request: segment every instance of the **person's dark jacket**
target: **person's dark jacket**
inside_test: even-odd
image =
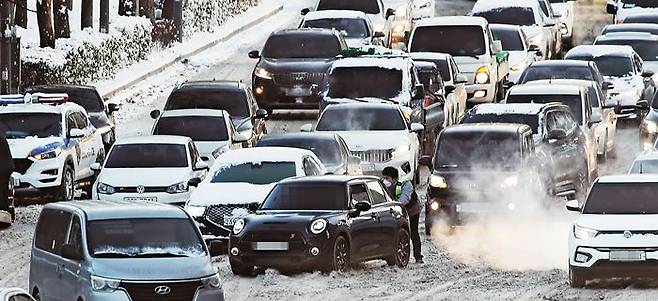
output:
[[[4,136],[0,135],[0,182],[4,183],[8,183],[8,178],[14,170],[14,165],[12,157],[8,143]]]

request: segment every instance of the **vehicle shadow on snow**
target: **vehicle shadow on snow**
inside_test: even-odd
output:
[[[584,289],[598,290],[599,289],[620,289],[618,290],[627,289],[646,289],[646,290],[658,288],[658,279],[628,279],[616,278],[618,279],[595,280],[589,281]]]

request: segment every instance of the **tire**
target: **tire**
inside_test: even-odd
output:
[[[68,164],[66,164],[63,169],[62,176],[62,182],[61,182],[58,195],[57,200],[68,201],[72,201],[75,196],[75,174],[73,168]]]
[[[569,285],[573,288],[581,288],[585,286],[586,285],[586,281],[589,280],[586,273],[579,271],[575,270],[572,266],[569,266]]]
[[[252,266],[246,265],[236,261],[229,259],[231,270],[234,275],[241,276],[249,276],[253,275],[254,270],[254,266]]]
[[[395,251],[390,257],[386,259],[388,265],[391,266],[395,265],[401,268],[403,268],[407,266],[409,262],[411,250],[411,246],[409,232],[405,229],[400,229],[397,238],[395,245]]]
[[[344,236],[340,235],[342,236],[338,236],[334,242],[333,251],[333,255],[329,263],[329,268],[326,270],[339,271],[345,271],[349,270],[351,264],[350,257],[350,249],[349,244]]]

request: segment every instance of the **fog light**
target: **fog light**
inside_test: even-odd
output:
[[[230,253],[231,251],[231,255],[236,256],[239,254],[239,249],[236,247],[232,247]]]
[[[486,91],[481,90],[474,92],[474,97],[477,98],[485,97],[486,95]]]
[[[317,256],[318,255],[320,251],[318,247],[313,247],[310,249],[310,253],[314,256]]]
[[[262,94],[263,94],[264,90],[265,89],[261,86],[257,86],[255,90],[255,93],[259,95]]]
[[[590,260],[591,256],[589,254],[583,253],[577,252],[579,253],[576,253],[575,261],[580,263],[584,263]]]
[[[435,211],[439,209],[439,205],[438,202],[433,202],[430,204],[430,208]]]

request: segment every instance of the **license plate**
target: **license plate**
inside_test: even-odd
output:
[[[366,163],[362,163],[361,167],[363,172],[370,171],[375,171],[376,169],[375,163],[371,163],[367,162]]]
[[[157,202],[157,197],[124,197],[124,201],[144,201]]]
[[[253,246],[253,249],[259,251],[287,251],[289,247],[288,242],[255,242]]]
[[[461,204],[456,204],[456,210],[457,212],[470,213],[475,213],[489,211],[491,207],[487,204],[483,203],[463,203]]]
[[[227,226],[233,226],[237,220],[241,218],[242,217],[234,216],[225,216],[224,219],[224,224]]]
[[[610,261],[645,261],[646,259],[646,255],[644,251],[610,251],[609,258],[610,256]]]
[[[294,87],[286,89],[286,95],[288,96],[297,97],[301,97],[310,96],[311,94],[311,89],[307,87]]]

